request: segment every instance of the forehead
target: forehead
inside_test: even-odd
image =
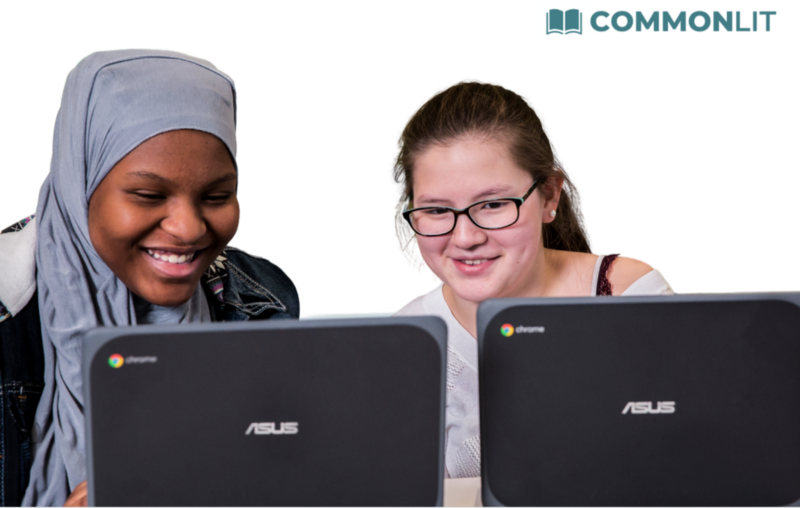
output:
[[[500,192],[524,185],[530,178],[528,173],[515,164],[505,143],[499,140],[470,137],[443,145],[435,145],[422,152],[415,161],[413,179],[413,188],[415,207],[426,201],[445,201],[457,202],[468,201],[495,187]]]
[[[163,133],[148,139],[133,150],[114,166],[109,176],[116,176],[126,178],[172,179],[179,178],[193,180],[201,180],[219,177],[230,172],[235,177],[236,169],[225,144],[215,136],[204,132],[192,130],[177,130]]]

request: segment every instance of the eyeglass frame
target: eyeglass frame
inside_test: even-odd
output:
[[[526,193],[521,197],[506,197],[483,200],[474,203],[462,209],[444,206],[437,206],[421,207],[410,209],[406,208],[402,213],[403,217],[415,233],[421,236],[428,237],[436,237],[450,234],[455,229],[460,215],[466,215],[476,227],[486,230],[497,230],[506,228],[515,224],[519,219],[519,211],[520,207],[533,192],[538,185],[539,181],[535,179]],[[476,205],[503,200],[504,201],[511,201],[516,205],[517,211],[517,216],[515,220],[506,226],[498,227],[484,227],[477,223],[473,217],[469,214],[469,210]],[[419,233],[414,227],[411,221],[410,214],[416,211],[432,209],[446,209],[454,213],[454,219],[452,228],[446,232],[437,234],[427,234]]]

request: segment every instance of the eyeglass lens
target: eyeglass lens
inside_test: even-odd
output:
[[[467,212],[474,222],[482,228],[495,229],[506,227],[514,223],[518,218],[518,207],[514,201],[500,199],[477,203],[470,207]],[[452,210],[445,208],[430,208],[415,211],[410,214],[411,224],[416,232],[423,235],[437,235],[449,233],[455,227],[456,215]]]

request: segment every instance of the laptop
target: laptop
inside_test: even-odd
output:
[[[95,329],[84,338],[84,373],[89,501],[91,505],[122,506],[276,506],[430,506],[442,504],[446,347],[446,324],[437,317],[398,317],[386,318],[200,324]]]
[[[478,310],[482,472],[482,497],[484,505],[571,506],[756,506],[793,504],[800,500],[800,293],[656,296],[650,297],[513,299],[485,301]]]

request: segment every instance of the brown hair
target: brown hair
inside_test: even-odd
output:
[[[516,164],[540,182],[539,192],[546,192],[547,184],[555,179],[564,180],[555,220],[543,226],[542,235],[545,248],[588,253],[590,248],[583,226],[576,190],[554,155],[552,147],[535,112],[522,97],[500,86],[463,81],[434,96],[420,108],[407,124],[399,141],[400,150],[394,168],[394,179],[405,186],[401,203],[413,198],[413,170],[416,157],[433,145],[441,145],[469,136],[481,136],[505,141]],[[402,218],[398,216],[398,234],[408,230],[401,226]]]

